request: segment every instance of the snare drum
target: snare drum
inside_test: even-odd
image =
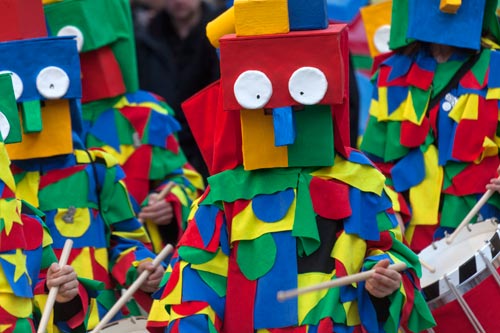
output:
[[[469,333],[500,332],[500,277],[498,270],[500,263],[500,227],[497,220],[487,220],[468,226],[461,231],[450,245],[446,243],[446,239],[442,239],[428,246],[419,254],[419,258],[430,266],[435,269],[434,273],[422,267],[421,287],[425,298],[438,325],[427,332],[450,333],[465,332]]]
[[[130,317],[124,319],[109,323],[99,332],[102,333],[148,333],[148,330],[146,329],[147,319],[146,317]]]

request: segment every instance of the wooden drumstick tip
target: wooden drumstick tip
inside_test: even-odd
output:
[[[421,259],[419,259],[421,266],[425,268],[427,270],[432,273],[435,273],[436,271],[435,267],[432,266],[426,262]]]

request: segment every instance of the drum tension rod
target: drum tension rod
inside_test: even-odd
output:
[[[466,315],[469,321],[472,325],[477,333],[486,333],[486,332],[472,310],[469,306],[464,298],[460,293],[455,286],[450,280],[447,274],[444,275],[444,280],[450,290],[454,295],[457,299],[460,306]]]
[[[500,275],[490,261],[481,250],[479,253],[486,266],[497,283],[500,287]],[[488,246],[492,247],[491,246],[490,242],[488,240]]]

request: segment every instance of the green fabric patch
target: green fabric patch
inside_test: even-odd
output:
[[[452,179],[457,175],[460,173],[467,167],[468,163],[456,163],[450,162],[452,163],[449,163],[443,167],[444,174],[443,185],[443,190],[449,189],[447,188],[452,185]]]
[[[181,150],[177,155],[173,152],[162,147],[152,146],[152,157],[151,161],[149,178],[152,180],[164,179],[166,176],[183,167],[187,161],[187,160],[183,152]]]
[[[226,277],[211,273],[212,272],[201,271],[197,271],[197,272],[202,280],[214,290],[219,297],[222,297],[226,296],[227,288],[227,279]]]
[[[2,95],[0,99],[0,109],[7,119],[10,126],[10,129],[7,138],[5,138],[5,143],[12,143],[21,142],[22,138],[21,126],[19,117],[17,104],[12,85],[12,79],[10,74],[0,74],[0,91],[2,91]]]
[[[277,251],[275,242],[271,234],[267,233],[253,240],[243,240],[239,242],[237,253],[237,262],[241,271],[246,278],[250,280],[256,280],[270,271],[275,262]]]
[[[299,174],[302,169],[296,168],[280,168],[255,170],[251,172],[243,170],[243,166],[239,166],[231,170],[227,170],[212,176],[207,179],[210,189],[209,193],[202,203],[207,204],[214,204],[219,201],[228,202],[233,202],[239,199],[244,199],[249,200],[259,194],[271,194],[282,191],[288,188],[296,188]]]
[[[113,107],[122,97],[122,96],[112,98],[99,100],[88,103],[82,104],[82,116],[83,120],[93,123],[100,117],[103,112],[107,111]]]
[[[479,84],[482,86],[486,78],[486,75],[488,71],[490,63],[490,54],[491,50],[487,49],[483,49],[481,53],[479,58],[474,65],[471,70]]]
[[[13,329],[12,333],[24,333],[31,332],[33,331],[30,323],[31,322],[24,318],[18,318],[16,322],[14,330]]]
[[[389,217],[385,212],[379,212],[378,214],[377,212],[376,218],[379,231],[385,231],[389,230],[393,228],[393,225],[390,218]]]
[[[440,226],[445,227],[456,228],[465,217],[475,204],[476,204],[477,200],[475,195],[460,196],[456,196],[448,194],[443,194],[443,207],[441,213],[441,217]],[[474,223],[476,220],[474,219],[470,222]]]
[[[386,148],[384,156],[384,161],[393,161],[403,157],[407,155],[409,151],[409,149],[400,143],[401,131],[401,122],[391,121],[387,123],[387,129]]]
[[[35,100],[33,101],[26,101],[21,103],[22,118],[23,122],[22,124],[24,133],[36,133],[41,132],[43,128],[41,111],[41,105],[39,100]]]
[[[88,177],[86,171],[79,171],[79,172],[51,184],[45,187],[39,191],[39,209],[46,211],[55,210],[59,208],[66,208],[71,206],[78,207],[88,207]],[[63,195],[60,193],[66,193]],[[68,189],[73,189],[69,191]]]
[[[218,251],[213,253],[200,249],[192,247],[186,246],[181,246],[178,250],[178,255],[185,261],[192,264],[202,264],[207,262],[213,259],[217,255]]]
[[[324,297],[320,300],[316,306],[312,308],[308,314],[305,317],[301,325],[318,325],[321,319],[329,317],[332,318],[335,323],[345,324],[347,319],[345,311],[340,301],[340,288],[330,288]]]
[[[418,88],[414,86],[410,86],[409,89],[411,93],[412,103],[413,101],[414,110],[418,120],[421,120],[425,115],[427,111],[428,104],[430,100],[431,91],[429,90],[423,90]]]
[[[135,214],[131,205],[129,195],[125,187],[115,180],[117,171],[116,167],[106,168],[106,174],[104,184],[101,193],[101,201],[102,215],[107,224],[111,224],[134,218]]]
[[[392,8],[391,21],[390,38],[389,45],[392,50],[405,46],[409,44],[411,40],[406,38],[408,28],[409,0],[393,0]]]
[[[113,290],[105,289],[100,292],[96,299],[98,303],[102,305],[105,309],[109,310],[116,302],[115,291]]]
[[[375,116],[370,115],[362,141],[360,147],[361,150],[365,152],[376,156],[380,158],[383,158],[385,154],[386,144],[387,122],[379,122]]]
[[[352,55],[352,62],[355,69],[362,69],[369,70],[372,68],[373,64],[373,60],[371,56],[365,55]]]
[[[312,178],[309,174],[301,174],[299,178],[299,183],[297,189],[297,194],[295,215],[293,224],[292,235],[298,239],[297,246],[297,252],[299,256],[309,255],[318,249],[321,243],[317,226],[316,218],[309,190],[309,186]]]
[[[421,332],[427,329],[436,325],[436,323],[428,306],[422,295],[422,294],[416,292],[414,302],[413,310],[410,314],[408,321],[408,328],[413,332]]]
[[[441,90],[445,88],[448,83],[455,75],[466,59],[463,61],[449,61],[442,63],[438,63],[436,68],[432,85],[433,85],[432,93],[432,97],[435,97]]]
[[[328,105],[316,105],[312,106],[306,106],[303,111],[294,112],[296,131],[297,135],[294,144],[288,146],[288,162],[290,167],[301,166],[329,166],[333,165],[334,157],[334,142],[333,123],[331,107]]]
[[[492,205],[498,209],[500,210],[500,195],[499,193],[495,191],[494,193],[487,202],[487,203]]]

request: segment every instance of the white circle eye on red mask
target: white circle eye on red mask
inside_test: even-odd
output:
[[[304,105],[311,105],[318,104],[325,96],[328,86],[328,82],[324,73],[316,67],[303,67],[296,70],[292,75],[289,80],[288,86],[290,94],[295,101]]]
[[[268,77],[263,72],[255,70],[249,70],[240,74],[234,85],[234,92],[236,99],[242,108],[247,109],[261,109],[267,104],[271,97],[273,92],[272,84]]]
[[[69,78],[65,71],[58,67],[53,66],[49,66],[41,70],[38,75],[36,79],[36,83],[37,89],[41,95],[47,99],[58,99],[64,96],[68,90],[70,82]]]
[[[24,86],[21,78],[14,72],[6,70],[2,71],[0,71],[0,74],[4,74],[6,73],[11,74],[12,83],[13,87],[14,93],[16,100],[18,100],[22,94],[24,89]]]
[[[10,124],[7,117],[0,111],[0,135],[2,136],[3,140],[4,142],[8,136],[10,132]]]
[[[82,49],[84,44],[84,39],[83,34],[80,29],[74,26],[68,25],[69,26],[65,26],[58,31],[57,36],[74,36],[76,39],[78,52],[81,52]]]

